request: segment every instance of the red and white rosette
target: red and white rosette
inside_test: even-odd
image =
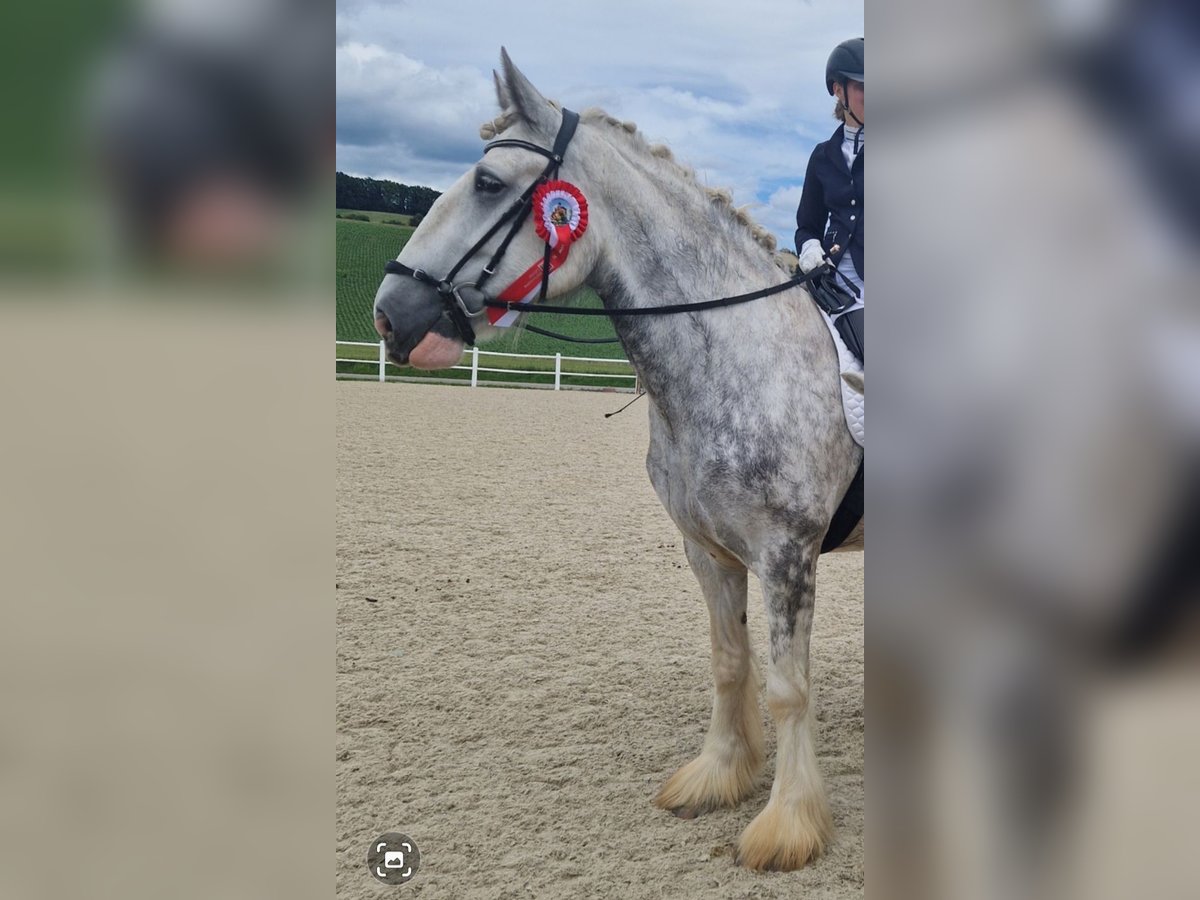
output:
[[[542,184],[534,192],[532,214],[536,232],[551,248],[550,267],[551,273],[564,262],[568,255],[570,245],[581,237],[587,228],[588,215],[586,198],[577,187],[567,182],[555,180]],[[530,302],[538,297],[542,282],[544,261],[540,259],[499,294],[499,299],[512,302]],[[488,308],[487,315],[490,323],[499,327],[511,326],[520,315],[518,311]]]
[[[565,246],[580,238],[586,229],[588,220],[586,199],[578,188],[568,182],[555,180],[547,182],[538,187],[533,196],[534,222],[538,235],[552,247]]]

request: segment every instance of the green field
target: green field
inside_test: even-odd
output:
[[[336,331],[338,340],[377,342],[371,314],[374,297],[383,273],[384,264],[395,257],[413,232],[413,228],[337,219],[336,225]],[[484,345],[480,349],[515,353],[571,356],[623,360],[624,354],[620,344],[575,344],[525,332],[506,335]],[[611,322],[607,317],[537,316],[537,326],[578,337],[616,337]],[[494,357],[482,357],[481,366],[553,371],[554,360],[512,360]],[[629,373],[628,364],[621,363],[564,364],[564,370]],[[630,387],[630,381],[573,378],[565,377],[564,384]],[[337,347],[337,357],[377,359],[377,352],[373,348]],[[601,302],[590,290],[584,289],[566,303],[599,307]],[[373,367],[340,364],[338,372],[371,374]],[[523,375],[507,378],[489,372],[488,379],[531,382],[545,380]],[[447,371],[439,373],[421,373],[439,377],[470,377],[466,372]],[[372,216],[392,217],[382,213],[367,213]]]
[[[391,221],[399,221],[408,226],[411,217],[403,214],[382,212],[345,209],[338,208],[335,212],[340,216],[349,214],[367,216],[372,223],[381,224]]]
[[[339,220],[336,224],[336,332],[337,340],[366,341],[378,341],[378,336],[373,326],[372,310],[375,293],[384,274],[383,265],[397,255],[412,233],[412,228]]]

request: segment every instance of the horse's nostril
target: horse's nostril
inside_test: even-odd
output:
[[[374,321],[374,326],[378,334],[382,337],[386,337],[391,333],[392,329],[390,322],[384,314],[377,311]]]

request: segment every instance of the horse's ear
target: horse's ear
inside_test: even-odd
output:
[[[504,73],[505,90],[511,106],[525,122],[539,131],[552,136],[560,123],[560,115],[549,102],[514,65],[505,48],[501,48],[501,60]]]
[[[512,106],[512,101],[507,88],[498,72],[493,69],[493,76],[497,99],[499,107],[502,112],[508,109]]]

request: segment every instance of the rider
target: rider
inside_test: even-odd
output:
[[[838,100],[833,115],[842,123],[829,140],[815,146],[809,161],[797,214],[796,244],[800,270],[807,273],[826,263],[836,266],[842,288],[848,282],[858,289],[858,300],[850,309],[837,317],[836,324],[848,346],[862,360],[863,311],[862,302],[864,273],[863,244],[864,38],[845,40],[835,48],[829,57],[826,68],[826,90]]]

